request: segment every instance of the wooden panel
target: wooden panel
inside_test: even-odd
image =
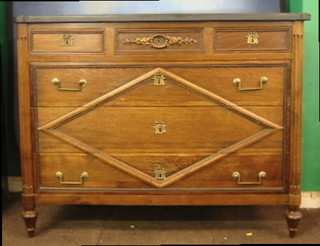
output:
[[[177,182],[169,186],[171,188],[210,188],[216,187],[228,189],[242,189],[255,188],[257,189],[271,187],[283,187],[283,162],[281,154],[267,153],[260,153],[257,155],[252,154],[250,155],[239,155],[232,154],[225,158],[208,166]],[[232,177],[233,172],[239,172],[241,175],[241,182],[258,182],[258,174],[262,171],[266,172],[266,178],[262,179],[262,184],[249,184],[247,185],[239,184]]]
[[[191,68],[186,66],[184,67],[173,67],[167,68],[167,70],[181,77],[186,79],[199,86],[215,93],[222,97],[239,105],[284,105],[284,100],[285,84],[287,80],[287,66],[276,66],[272,65],[266,66],[255,66],[251,65],[245,66],[241,66],[218,66],[196,67]],[[241,86],[244,88],[255,88],[259,87],[259,81],[263,77],[267,77],[268,81],[264,83],[262,89],[249,91],[240,91],[239,86],[233,83],[234,79],[239,78],[241,79]]]
[[[185,193],[169,192],[168,193],[159,195],[158,193],[154,194],[142,194],[132,193],[130,194],[122,192],[118,193],[108,192],[93,193],[89,195],[73,191],[71,192],[60,194],[54,191],[37,193],[35,197],[37,204],[53,204],[57,205],[73,204],[105,205],[135,205],[158,206],[190,206],[205,205],[209,206],[218,205],[222,205],[226,206],[231,205],[286,205],[288,202],[287,194],[279,194],[275,193],[269,194],[264,193],[260,194],[256,192],[255,194],[242,192],[225,194],[208,192],[204,193],[192,192]]]
[[[38,142],[38,151],[45,153],[56,153],[54,152],[63,153],[77,153],[82,151],[62,140],[55,137],[50,134],[42,131],[38,133],[39,144]],[[121,149],[118,148],[119,144],[114,144],[110,143],[109,147],[106,151],[111,155],[124,154],[132,154],[141,155],[150,154],[150,155],[163,152],[154,142],[153,146],[146,146],[146,148],[137,149],[132,147],[132,143],[124,143],[121,145]],[[283,131],[278,131],[280,132],[275,133],[254,144],[255,148],[282,148],[283,144]],[[193,148],[192,151],[195,154],[207,154],[214,153],[218,152],[221,148],[216,147],[208,145],[208,147],[197,148]],[[169,154],[176,153],[186,154],[187,149],[183,146],[182,148],[172,148],[164,150]]]
[[[214,49],[217,51],[244,51],[248,52],[257,51],[284,51],[289,52],[291,47],[290,40],[290,34],[291,32],[289,28],[282,28],[262,29],[251,27],[251,29],[242,30],[238,29],[233,30],[231,29],[215,29],[215,38]]]
[[[203,29],[169,29],[136,29],[138,30],[130,29],[116,29],[116,53],[122,54],[123,53],[129,54],[148,53],[178,52],[195,52],[199,53],[203,52]]]
[[[42,30],[32,30],[30,33],[30,52],[39,54],[40,53],[59,53],[63,54],[68,53],[105,53],[104,40],[105,35],[104,33],[104,29],[83,29],[79,30],[71,29],[60,29],[46,30],[40,29]]]
[[[220,66],[166,67],[166,69],[175,75],[187,80],[194,84],[213,92],[239,105],[283,105],[284,84],[286,80],[287,70],[284,65],[252,66]],[[36,101],[33,105],[42,106],[79,106],[119,87],[151,71],[153,68],[145,67],[117,67],[87,68],[82,66],[77,68],[65,67],[34,67],[34,73],[37,96]],[[213,102],[193,91],[189,90],[179,83],[175,83],[176,79],[169,76],[166,77],[164,86],[154,86],[152,76],[150,75],[148,81],[130,89],[108,102],[109,106],[189,106],[194,105],[211,106]],[[80,92],[70,91],[61,91],[51,82],[55,77],[60,80],[63,87],[75,89],[79,88],[78,81],[85,79],[87,83]],[[244,91],[240,91],[238,85],[233,83],[234,79],[241,78],[241,86],[246,89],[259,87],[259,82],[262,77],[268,78],[267,82],[263,84],[262,90]]]
[[[113,90],[151,70],[150,68],[116,68],[112,67],[108,68],[89,68],[85,66],[76,66],[76,68],[65,63],[65,66],[51,67],[34,67],[34,81],[37,94],[34,103],[35,106],[78,106],[95,99],[103,94]],[[78,81],[82,79],[86,79],[87,83],[80,92],[72,91],[60,91],[52,82],[53,78],[58,78],[61,82],[63,87],[72,88],[79,88]]]
[[[69,189],[76,188],[88,188],[92,187],[99,188],[103,187],[114,188],[126,188],[130,187],[134,188],[143,187],[151,187],[143,183],[135,178],[120,171],[104,163],[93,157],[83,154],[69,154],[64,155],[62,154],[40,154],[38,158],[39,166],[39,182],[40,187],[57,187]],[[88,172],[88,178],[84,179],[83,184],[68,185],[60,184],[59,179],[55,176],[58,171],[63,173],[63,181],[68,182],[80,182],[80,175],[84,172]]]

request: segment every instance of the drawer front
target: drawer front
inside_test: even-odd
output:
[[[143,53],[151,53],[174,52],[191,52],[202,53],[204,48],[203,41],[203,29],[201,28],[199,29],[196,28],[192,29],[140,29],[136,30],[128,29],[116,29],[116,53],[136,54]]]
[[[235,143],[263,128],[253,123],[238,115],[219,109],[215,111],[216,108],[198,110],[194,107],[190,111],[184,107],[181,113],[178,108],[171,110],[169,107],[169,113],[164,109],[160,112],[158,108],[143,108],[127,109],[113,107],[102,109],[89,115],[83,115],[57,129],[74,138],[111,155],[119,153],[135,153],[139,155],[143,153],[179,153],[184,151],[196,153],[216,153],[222,148]],[[49,134],[41,130],[38,133],[38,151],[46,153],[67,153],[78,152],[79,150],[76,146]],[[70,113],[73,108],[60,108],[39,108],[36,112],[39,127],[56,120],[61,117]],[[247,108],[249,111],[261,116],[279,125],[283,125],[283,109],[280,107],[254,107],[252,106]],[[282,131],[280,131],[257,143],[257,148],[281,148],[283,144],[283,138]],[[162,121],[165,125],[166,133],[160,134],[155,134],[155,122],[159,121],[159,115],[161,114]],[[191,114],[196,112],[195,116],[204,116],[204,118],[194,119]],[[224,139],[224,135],[223,131],[226,131],[228,139]],[[208,124],[204,126],[198,126],[202,123]],[[179,119],[181,117],[187,115],[187,118]],[[127,115],[122,115],[123,119],[121,118],[120,112]],[[208,125],[211,126],[209,130],[206,129]],[[102,116],[101,112],[108,113]],[[212,116],[206,114],[211,112]],[[239,123],[244,123],[242,127]],[[109,134],[107,138],[105,134]],[[244,133],[239,133],[243,130]],[[96,120],[98,116],[99,121]]]
[[[98,53],[105,54],[105,29],[84,29],[80,30],[68,29],[60,29],[58,30],[32,30],[30,33],[30,50],[31,54],[51,53],[54,54],[66,54],[70,53],[74,54],[79,53],[79,54]]]
[[[284,105],[283,99],[285,91],[285,85],[287,78],[287,65],[244,66],[215,66],[174,67],[165,67],[161,86],[157,84],[161,79],[155,80],[155,75],[162,73],[154,72],[154,68],[146,67],[105,67],[101,68],[73,67],[58,67],[38,66],[33,69],[35,89],[37,96],[34,102],[34,106],[80,106],[134,81],[138,81],[137,85],[129,89],[108,101],[108,105],[117,106],[209,106],[213,105],[207,98],[187,89],[180,81],[187,81],[195,85],[203,88],[239,105]]]
[[[234,29],[236,30],[228,29],[229,30],[221,29],[222,30],[216,29],[215,32],[215,37],[214,48],[216,52],[223,51],[242,51],[246,52],[261,51],[277,51],[290,52],[291,46],[290,42],[290,38],[291,32],[289,28],[285,28],[279,29],[275,28],[269,29],[248,29],[244,30]]]
[[[106,107],[100,107],[88,112],[73,116],[68,119],[58,122],[54,129],[67,135],[89,146],[107,153],[111,149],[121,149],[125,146],[130,149],[157,149],[160,151],[170,151],[171,148],[179,149],[218,148],[223,148],[240,141],[264,129],[261,125],[257,124],[238,114],[221,107],[215,107]],[[39,117],[41,121],[48,121],[60,108],[47,109],[39,110]],[[281,111],[279,117],[281,119]]]
[[[187,174],[188,170],[183,169],[204,156],[188,154],[178,156],[157,155],[129,157],[128,155],[118,156],[116,157],[124,161],[134,159],[140,163],[136,170],[145,174],[143,178],[138,178],[100,161],[100,160],[89,155],[78,153],[64,155],[60,153],[46,154],[40,154],[38,158],[39,166],[39,185],[41,189],[50,188],[58,188],[66,190],[75,189],[93,189],[91,188],[104,189],[142,191],[141,189],[150,189],[155,191],[160,190],[147,182],[170,179],[169,178],[181,172],[186,172],[186,175],[165,188],[167,189],[191,189],[195,191],[198,189],[227,190],[248,190],[252,189],[264,191],[269,190],[281,190],[283,185],[283,174],[282,155],[270,150],[266,152],[256,153],[244,153],[238,152],[222,160],[212,164],[190,175]]]

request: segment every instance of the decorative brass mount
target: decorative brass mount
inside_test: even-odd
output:
[[[241,175],[238,171],[232,173],[232,178],[237,181],[238,184],[241,185],[252,185],[261,184],[262,182],[262,178],[265,178],[266,176],[266,172],[262,171],[260,171],[258,175],[259,181],[253,182],[245,182],[241,181]]]
[[[123,44],[129,45],[133,44],[147,46],[158,49],[162,49],[170,46],[171,45],[181,45],[185,44],[186,45],[190,45],[196,43],[197,41],[192,38],[190,38],[186,37],[186,38],[171,36],[161,34],[157,34],[150,37],[141,37],[143,38],[138,37],[133,39],[127,39],[123,41]]]
[[[57,172],[56,173],[56,177],[59,178],[61,184],[68,185],[77,185],[82,184],[84,183],[84,179],[88,178],[88,173],[86,172],[82,172],[80,176],[80,181],[68,181],[70,182],[63,181],[63,173],[59,171]]]
[[[57,86],[57,87],[59,91],[82,91],[82,87],[86,85],[87,83],[88,82],[84,79],[82,79],[77,82],[74,83],[78,83],[79,87],[80,88],[63,88],[61,87],[61,83],[59,79],[57,78],[53,78],[51,82],[56,86]]]

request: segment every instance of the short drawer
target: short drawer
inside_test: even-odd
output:
[[[105,54],[105,29],[84,29],[80,30],[68,29],[60,29],[58,30],[32,30],[30,33],[30,54],[50,54],[48,53],[56,54],[79,54],[98,53]]]
[[[216,29],[214,32],[214,49],[216,52],[231,51],[241,51],[245,52],[262,51],[277,51],[290,52],[291,47],[290,40],[290,29],[288,28],[276,29],[278,28],[270,29],[258,29],[248,29],[244,30],[240,29],[227,29]]]
[[[132,54],[147,53],[190,52],[194,52],[199,53],[203,52],[203,28],[195,28],[193,29],[125,29],[116,29],[116,53],[123,54],[121,53]]]

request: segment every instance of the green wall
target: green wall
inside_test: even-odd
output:
[[[0,2],[0,34],[1,56],[1,105],[1,166],[2,176],[19,176],[21,172],[20,167],[18,144],[18,138],[15,129],[15,125],[14,107],[11,105],[16,105],[16,100],[14,97],[14,78],[12,40],[12,36],[10,32],[11,25],[8,19],[10,10],[9,12],[10,3],[6,2]]]
[[[289,12],[303,12],[311,14],[311,21],[305,21],[305,30],[304,49],[305,53],[304,58],[304,63],[303,110],[303,158],[302,181],[302,191],[320,191],[320,119],[319,102],[320,104],[319,95],[319,49],[318,34],[319,36],[318,27],[318,13],[319,7],[318,0],[289,0],[287,4]]]
[[[305,45],[304,68],[304,101],[303,99],[304,104],[303,111],[304,109],[303,128],[304,133],[303,142],[303,166],[302,187],[304,191],[320,191],[320,119],[319,102],[320,104],[319,95],[319,46],[318,37],[319,33],[318,28],[319,28],[318,17],[319,5],[318,0],[303,0],[303,12],[310,13],[312,17],[311,21],[305,22]]]

